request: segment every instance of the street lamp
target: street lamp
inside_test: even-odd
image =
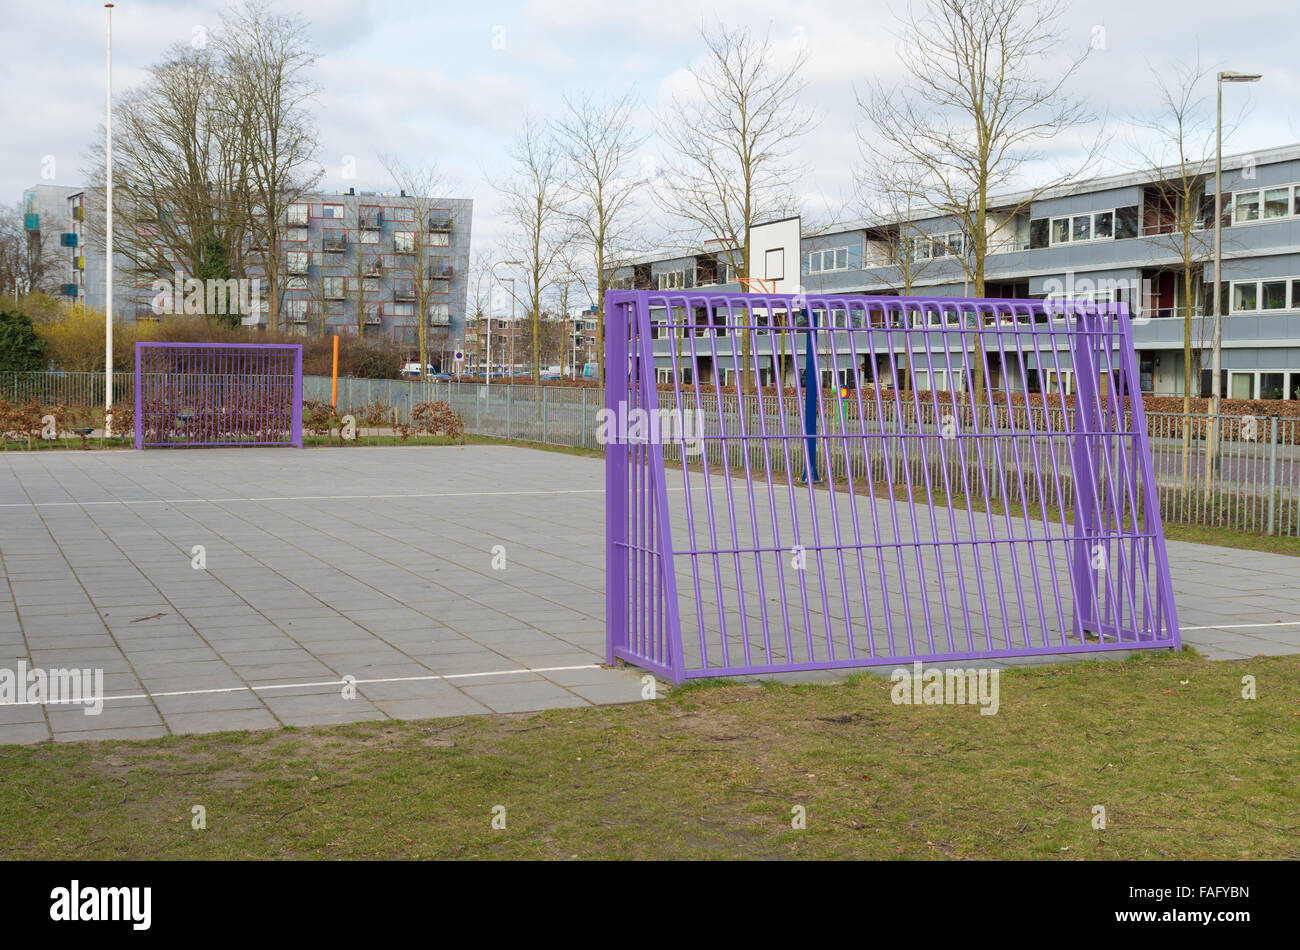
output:
[[[1215,228],[1214,251],[1214,312],[1212,348],[1211,411],[1208,434],[1209,438],[1206,455],[1206,491],[1209,492],[1209,481],[1216,460],[1218,439],[1217,422],[1221,409],[1222,293],[1221,288],[1222,228],[1222,88],[1224,82],[1258,82],[1263,75],[1225,71],[1217,73],[1216,155],[1215,172]]]
[[[106,140],[105,163],[106,181],[105,228],[106,232],[105,321],[105,413],[104,436],[110,437],[112,432],[113,370],[113,197],[112,154],[112,15],[113,3],[106,3],[107,17],[106,86],[106,118],[105,122]],[[141,425],[138,419],[134,425]]]
[[[489,291],[489,303],[488,328],[486,385],[490,387],[491,373],[491,347],[493,331],[493,320],[491,290],[490,286]],[[522,266],[522,262],[517,260],[510,260],[506,261],[498,261],[490,267],[490,284],[495,283],[495,267],[503,265]]]

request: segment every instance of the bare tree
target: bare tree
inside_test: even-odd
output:
[[[676,97],[658,126],[668,152],[659,197],[666,209],[682,224],[689,247],[702,247],[705,240],[717,239],[724,249],[719,253],[737,278],[748,278],[749,232],[754,223],[791,214],[797,169],[790,161],[794,143],[813,126],[813,114],[799,104],[806,53],[798,49],[787,58],[777,53],[769,33],[760,38],[745,27],[718,27],[700,30],[708,53],[703,62],[690,70],[695,85],[689,98]],[[752,386],[751,334],[742,334],[742,386]]]
[[[1194,62],[1174,66],[1170,77],[1152,70],[1159,101],[1158,112],[1149,118],[1136,118],[1135,124],[1148,133],[1137,147],[1141,161],[1151,174],[1157,201],[1144,212],[1143,229],[1177,258],[1182,287],[1183,315],[1183,392],[1182,491],[1189,491],[1191,442],[1190,414],[1193,382],[1199,382],[1200,346],[1193,357],[1193,317],[1198,304],[1206,314],[1207,293],[1202,280],[1203,267],[1212,258],[1214,201],[1213,182],[1216,126],[1205,99],[1198,91],[1203,81],[1212,75],[1212,70],[1203,68],[1198,57]]]
[[[410,247],[405,251],[412,263],[416,314],[418,325],[418,351],[422,378],[429,364],[427,334],[431,314],[429,304],[435,281],[448,281],[450,273],[436,274],[430,251],[436,241],[447,242],[453,224],[448,216],[440,213],[446,194],[446,180],[436,164],[413,166],[390,156],[384,156],[380,159],[393,181],[401,190],[414,217],[414,234]]]
[[[629,228],[637,194],[645,182],[632,167],[635,153],[647,138],[636,131],[631,120],[636,100],[630,91],[616,98],[600,99],[585,94],[581,99],[565,99],[566,112],[557,122],[557,130],[572,173],[569,187],[574,199],[564,213],[573,230],[574,244],[584,250],[591,267],[569,266],[565,271],[579,280],[596,309],[598,361],[602,383],[604,378],[604,298],[613,270],[628,260],[635,242]],[[590,281],[583,279],[586,272],[591,274]]]
[[[245,219],[235,209],[244,178],[243,133],[229,123],[224,104],[229,95],[220,57],[211,48],[177,44],[167,50],[162,60],[149,68],[145,83],[120,95],[114,109],[114,251],[124,256],[140,279],[170,278],[178,267],[189,275],[227,278],[241,272]],[[104,147],[102,135],[88,152],[86,205],[90,223],[85,231],[92,247],[103,248],[104,194]]]
[[[934,250],[939,250],[942,256],[960,257],[964,247],[956,247],[949,238],[940,237],[924,229],[920,221],[933,212],[916,196],[926,171],[914,162],[885,160],[871,149],[869,140],[859,135],[861,161],[854,174],[855,189],[862,216],[880,223],[869,231],[869,246],[878,252],[877,266],[884,264],[893,276],[894,290],[905,296],[912,296],[917,282],[935,261]],[[907,352],[900,355],[900,386],[906,386],[909,370]]]
[[[504,200],[504,213],[510,228],[507,247],[511,257],[522,262],[523,290],[519,297],[530,320],[532,341],[529,351],[533,359],[535,376],[540,376],[542,300],[554,279],[556,261],[568,238],[562,226],[569,199],[563,150],[550,128],[526,115],[522,126],[505,153],[512,167],[507,177],[490,183]]]
[[[0,295],[14,297],[31,293],[53,293],[57,289],[59,256],[58,248],[52,240],[48,228],[33,233],[26,230],[22,205],[0,206]]]
[[[270,304],[267,328],[279,330],[283,277],[278,243],[289,208],[315,189],[324,172],[313,164],[318,142],[307,108],[316,91],[306,74],[316,58],[307,38],[306,23],[300,17],[275,14],[263,0],[250,0],[224,17],[214,45],[222,58],[226,94],[222,104],[225,122],[238,133],[244,164],[241,186],[235,194],[240,200],[239,212],[251,238],[252,257],[265,276]]]
[[[962,265],[977,297],[985,295],[986,262],[991,238],[1047,190],[1075,179],[1093,164],[1095,146],[1079,166],[1041,182],[1009,206],[1001,206],[990,229],[990,193],[1017,182],[1026,163],[1042,158],[1036,147],[1090,121],[1091,115],[1082,101],[1067,94],[1064,89],[1088,54],[1085,49],[1075,56],[1063,47],[1061,20],[1066,0],[932,0],[925,13],[910,12],[901,18],[902,36],[900,55],[908,79],[897,89],[876,81],[858,94],[858,104],[886,158],[908,161],[924,172],[910,191],[936,215],[953,220],[966,235]],[[970,381],[977,401],[983,398],[982,352],[975,359],[975,379]]]

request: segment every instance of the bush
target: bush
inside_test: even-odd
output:
[[[44,369],[46,344],[37,334],[30,318],[11,306],[0,307],[0,372],[30,372]]]
[[[438,402],[423,402],[415,404],[412,409],[412,418],[417,432],[421,434],[434,435],[441,433],[447,436],[450,440],[463,443],[465,435],[463,420],[459,413],[455,412],[446,401]]]

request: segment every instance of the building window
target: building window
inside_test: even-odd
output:
[[[357,243],[374,245],[379,243],[379,231],[375,230],[360,230]]]
[[[408,231],[395,231],[393,236],[394,238],[394,248],[397,253],[412,253],[414,249],[414,232]]]
[[[848,247],[811,251],[807,256],[807,272],[811,274],[843,270],[848,270]]]
[[[309,265],[309,252],[303,251],[289,251],[286,256],[287,269],[290,274],[303,274],[307,273]]]
[[[1235,225],[1261,221],[1295,217],[1300,214],[1300,184],[1289,184],[1232,193],[1231,210],[1231,224]]]
[[[1113,239],[1115,235],[1115,209],[1085,213],[1076,215],[1051,218],[1051,244],[1059,244]]]
[[[414,316],[414,304],[408,301],[406,302],[395,302],[391,304],[391,313],[396,316],[405,317],[410,317]]]
[[[428,233],[426,241],[426,246],[435,247],[446,247],[450,245],[450,233],[438,231]]]
[[[326,299],[341,299],[344,295],[344,282],[342,277],[338,276],[332,276],[323,278],[323,293]]]
[[[1244,281],[1231,281],[1230,292],[1231,313],[1295,310],[1300,309],[1300,278],[1286,277]]]
[[[659,290],[670,290],[681,289],[686,286],[684,270],[677,270],[673,271],[666,271],[660,272],[657,276],[657,286]]]
[[[322,217],[326,219],[339,220],[343,219],[343,205],[339,204],[324,204],[322,207]]]
[[[287,210],[286,223],[291,226],[305,226],[308,224],[310,208],[307,204],[296,204],[290,204]]]

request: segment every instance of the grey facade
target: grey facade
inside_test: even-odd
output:
[[[1213,163],[1193,198],[1198,226],[1191,234],[1193,277],[1191,298],[1184,292],[1182,239],[1164,182],[1178,174],[1170,169],[1114,175],[1050,191],[1030,200],[1024,193],[998,196],[991,202],[985,296],[1008,298],[1047,297],[1124,302],[1132,312],[1144,390],[1158,394],[1182,394],[1184,317],[1190,312],[1193,353],[1193,394],[1208,393],[1213,306]],[[1246,398],[1300,398],[1300,144],[1224,158],[1222,274],[1224,395]],[[847,223],[801,239],[801,285],[809,293],[898,294],[908,285],[916,296],[961,297],[973,295],[961,258],[965,242],[957,222],[936,217],[904,221],[883,219]],[[653,289],[705,287],[739,292],[739,284],[719,282],[710,253],[691,255],[650,255],[613,273],[616,286]]]
[[[349,193],[309,195],[286,211],[279,238],[281,326],[307,334],[351,333],[395,339],[414,348],[418,338],[417,303],[423,290],[429,361],[440,366],[464,336],[473,203],[470,199],[418,199],[399,194]],[[105,261],[101,237],[85,233],[85,195],[81,188],[39,185],[24,193],[24,212],[29,235],[60,244],[56,292],[100,309],[105,305]],[[156,319],[154,279],[174,281],[174,272],[137,277],[126,258],[119,254],[114,262],[114,312],[126,320]],[[260,284],[261,308],[253,321],[266,324],[271,308],[264,279]],[[242,271],[254,279],[263,274],[253,254],[246,252]],[[183,278],[191,276],[183,262],[176,264]],[[417,210],[428,212],[417,221]]]

